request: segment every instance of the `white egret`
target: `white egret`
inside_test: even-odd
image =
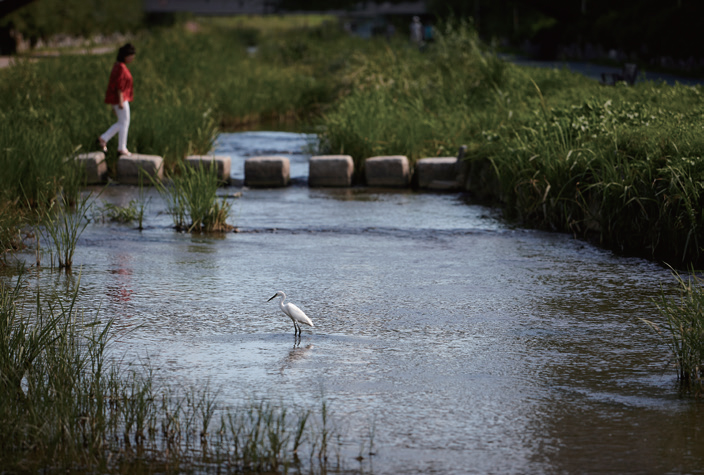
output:
[[[286,297],[285,293],[282,291],[277,291],[275,295],[267,300],[270,301],[277,297],[280,297],[279,305],[283,313],[287,315],[291,319],[294,324],[294,335],[301,333],[300,324],[306,324],[314,328],[314,325],[310,318],[298,307],[292,303],[288,303],[284,304]]]

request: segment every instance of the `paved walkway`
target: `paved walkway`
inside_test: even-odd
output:
[[[117,45],[107,45],[103,46],[100,46],[67,50],[62,51],[60,50],[51,50],[31,53],[29,56],[20,56],[20,58],[30,58],[30,60],[37,60],[42,58],[64,56],[83,54],[104,54],[117,51],[118,47]],[[10,66],[14,61],[16,57],[14,56],[0,56],[0,68],[4,68]]]

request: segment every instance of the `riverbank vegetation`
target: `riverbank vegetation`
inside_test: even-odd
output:
[[[702,184],[704,145],[704,104],[701,87],[671,86],[663,83],[643,82],[633,87],[606,87],[580,75],[549,69],[521,68],[501,61],[480,43],[469,25],[447,26],[423,55],[409,49],[380,48],[375,55],[355,55],[352,91],[325,118],[325,142],[330,152],[348,152],[359,160],[372,155],[405,153],[414,160],[424,156],[454,155],[460,143],[468,144],[467,160],[470,165],[469,188],[478,196],[502,205],[508,217],[524,225],[572,233],[618,251],[664,261],[676,266],[701,265],[704,226]]]
[[[323,151],[352,154],[360,171],[366,156],[404,153],[414,160],[424,156],[454,155],[461,144],[467,144],[471,186],[478,196],[502,204],[508,217],[525,225],[573,233],[618,251],[665,261],[674,266],[700,265],[704,256],[701,159],[704,148],[701,88],[642,82],[633,87],[607,87],[568,71],[516,67],[501,60],[482,44],[468,21],[445,25],[438,33],[436,41],[421,52],[402,41],[364,40],[343,36],[337,27],[318,18],[313,27],[296,24],[289,29],[259,20],[246,27],[234,20],[205,19],[186,29],[179,26],[144,33],[137,39],[138,59],[131,65],[137,88],[128,148],[137,152],[163,155],[171,171],[186,153],[207,153],[218,130],[229,130],[264,121],[317,121],[323,125]],[[0,72],[1,121],[14,125],[0,131],[3,206],[17,210],[44,204],[60,192],[77,193],[77,174],[63,159],[73,153],[92,149],[96,136],[113,121],[101,98],[113,55],[60,57],[35,63],[23,62]],[[10,221],[0,234],[4,250],[17,246],[16,229]],[[114,150],[107,160],[114,171]]]

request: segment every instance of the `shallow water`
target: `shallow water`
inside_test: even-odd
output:
[[[317,190],[296,186],[270,190],[245,189],[241,198],[234,201],[231,221],[241,231],[213,237],[175,233],[158,197],[153,191],[144,232],[113,224],[90,223],[79,242],[74,265],[81,270],[81,305],[115,317],[121,334],[115,349],[131,358],[149,358],[164,378],[187,386],[207,384],[219,389],[222,404],[235,404],[255,397],[314,406],[323,392],[346,436],[346,450],[353,454],[373,426],[376,455],[363,466],[377,473],[630,473],[697,472],[704,468],[704,415],[699,404],[678,396],[665,345],[639,318],[657,318],[657,311],[650,299],[673,280],[667,271],[645,260],[619,257],[566,236],[507,227],[490,209],[466,203],[461,195],[366,189]],[[291,156],[299,181],[305,180],[307,155],[300,150],[311,138],[287,133],[222,134],[215,152],[233,155],[233,177],[239,177],[244,157],[263,153]],[[281,289],[314,320],[316,328],[305,327],[300,342],[295,342],[292,324],[268,298]],[[137,195],[132,187],[108,187],[99,199],[123,204]],[[66,279],[46,270],[38,275],[46,286]]]

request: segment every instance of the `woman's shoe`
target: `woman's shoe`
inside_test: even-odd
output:
[[[126,156],[128,157],[132,155],[129,151],[125,150],[119,150],[118,152],[118,156]]]
[[[105,153],[109,152],[108,151],[107,144],[101,137],[99,137],[96,142],[98,147]]]

